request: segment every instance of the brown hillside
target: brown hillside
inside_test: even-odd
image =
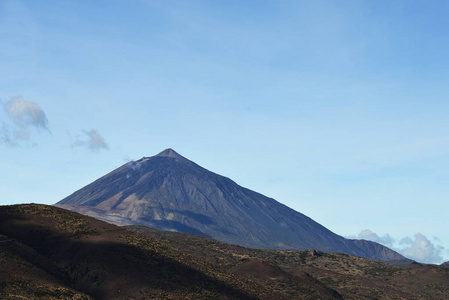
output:
[[[0,207],[0,299],[255,299],[449,299],[449,269],[437,266],[416,264],[402,267],[354,256],[316,251],[258,250],[222,243],[207,237],[190,234],[160,231],[146,227],[131,227],[135,232],[69,211],[50,206],[32,204]]]
[[[315,294],[317,299],[331,298],[356,299],[449,299],[449,269],[431,265],[425,265],[414,263],[404,267],[348,255],[333,253],[328,253],[312,250],[304,251],[271,250],[251,249],[223,243],[206,237],[190,234],[162,231],[142,226],[129,226],[129,228],[158,239],[196,257],[203,259],[224,269],[250,278],[266,286],[275,291],[280,290],[293,296],[298,290],[311,296]]]
[[[90,296],[96,299],[144,299],[161,298],[188,299],[192,298],[239,299],[276,298],[275,294],[269,292],[261,286],[231,275],[155,240],[98,220],[50,206],[30,204],[0,207],[0,232],[1,236],[0,249],[0,299],[14,299],[18,298],[33,299],[43,298],[52,299],[73,298],[86,299]]]

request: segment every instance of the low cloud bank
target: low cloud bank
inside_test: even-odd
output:
[[[440,263],[444,261],[441,255],[444,250],[443,246],[437,244],[433,244],[430,240],[420,233],[416,233],[413,238],[407,237],[401,239],[399,244],[406,247],[401,250],[401,254],[407,257],[413,258],[414,260],[419,261],[434,263]],[[436,243],[439,240],[434,239]]]
[[[433,242],[421,233],[417,233],[412,237],[405,237],[399,240],[394,239],[388,234],[380,236],[368,229],[361,231],[356,238],[373,241],[388,247],[396,251],[406,257],[422,263],[441,264],[444,260],[442,256],[445,250],[443,246],[439,244],[439,240],[436,238],[432,238]]]

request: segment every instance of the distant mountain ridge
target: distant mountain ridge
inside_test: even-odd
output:
[[[230,179],[211,172],[180,155],[171,149],[167,149],[152,157],[146,157],[134,162],[129,162],[58,202],[56,206],[72,210],[119,225],[144,225],[159,229],[202,234],[227,243],[256,248],[294,250],[314,249],[326,252],[338,252],[383,261],[410,261],[391,249],[370,241],[346,239],[332,232],[308,217],[270,198],[240,186]]]

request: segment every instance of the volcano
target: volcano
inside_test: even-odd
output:
[[[313,249],[325,252],[338,252],[381,261],[394,262],[408,262],[409,260],[392,250],[379,244],[364,240],[352,240],[339,236],[305,215],[261,194],[240,186],[230,179],[214,173],[185,158],[172,149],[167,149],[156,155],[129,162],[58,202],[56,206],[82,213],[118,225],[142,225],[164,230],[192,233],[208,236],[223,242],[253,248],[287,250],[304,250]]]

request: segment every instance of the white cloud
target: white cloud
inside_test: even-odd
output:
[[[444,250],[444,247],[440,245],[435,245],[421,233],[415,233],[414,238],[406,237],[400,240],[400,245],[405,246],[403,245],[407,246],[399,251],[405,256],[420,262],[436,263],[440,263],[444,260],[441,255]],[[434,241],[438,243],[438,240]]]
[[[48,124],[48,120],[43,109],[36,103],[24,100],[23,97],[16,97],[5,103],[1,103],[9,121],[2,122],[2,127],[0,139],[3,143],[10,145],[17,145],[18,140],[27,140],[30,136],[30,131],[32,128],[39,129],[43,129],[49,132]]]
[[[22,128],[26,128],[32,126],[39,128],[48,129],[47,125],[48,121],[45,113],[37,103],[26,101],[21,97],[16,97],[11,100],[5,103],[5,108],[8,114],[12,119],[17,126]]]
[[[89,149],[93,151],[95,151],[103,149],[109,149],[109,148],[105,140],[97,131],[92,129],[92,130],[88,131],[84,130],[83,132],[86,137],[83,139],[79,139],[81,138],[77,137],[75,142],[72,143],[72,147],[84,147]]]
[[[379,236],[375,233],[368,229],[365,229],[358,234],[358,239],[362,239],[376,242],[380,244],[384,245],[388,247],[392,247],[395,242],[395,238],[394,240],[389,234],[385,234],[383,237]]]
[[[388,234],[380,236],[368,229],[365,229],[358,234],[357,238],[373,241],[388,247],[398,252],[404,256],[418,262],[439,264],[443,262],[444,258],[442,257],[443,253],[447,253],[444,247],[439,244],[440,242],[438,238],[434,237],[434,243],[433,243],[421,233],[416,233],[413,238],[409,237],[405,237],[399,240],[399,242]]]

